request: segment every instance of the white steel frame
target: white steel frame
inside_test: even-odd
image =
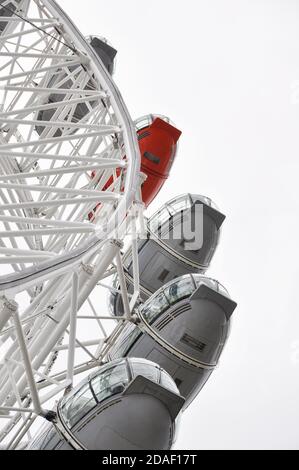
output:
[[[143,223],[143,206],[140,195],[140,157],[135,128],[120,94],[101,61],[69,18],[54,0],[5,0],[0,7],[13,3],[16,7],[15,14],[0,18],[6,25],[0,36],[0,265],[0,412],[0,443],[13,450],[32,436],[31,429],[37,416],[50,418],[48,406],[53,398],[69,391],[76,376],[100,365],[127,322],[135,320],[134,308],[139,296],[139,276],[136,235]],[[107,287],[105,280],[116,272],[118,276],[125,310],[125,317],[114,318],[98,313],[89,297],[97,286]],[[134,272],[134,295],[128,296],[121,253],[123,241],[129,237],[132,243]],[[98,325],[99,333],[92,331],[92,338],[80,340],[78,336],[78,320]],[[74,114],[78,105],[84,103],[88,112],[77,123]],[[92,315],[80,314],[80,309],[86,301]],[[86,361],[77,362],[76,350],[84,351]],[[41,120],[41,112],[53,111],[48,121]],[[49,97],[54,94],[61,97],[53,103],[49,103]],[[57,356],[67,352],[65,361],[57,361]],[[39,135],[36,126],[43,126]],[[96,208],[94,216],[88,216]]]

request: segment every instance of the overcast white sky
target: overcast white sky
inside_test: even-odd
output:
[[[196,401],[184,415],[176,447],[182,449],[299,448],[299,354],[298,223],[299,86],[299,2],[295,0],[152,0],[148,2],[137,0],[87,0],[83,3],[70,0],[59,0],[61,5],[85,34],[105,35],[119,51],[115,78],[133,118],[150,112],[168,114],[183,131],[179,155],[170,179],[153,205],[152,210],[179,193],[193,192],[211,196],[227,216],[220,246],[209,273],[225,285],[239,305],[235,313],[231,337],[219,367]]]

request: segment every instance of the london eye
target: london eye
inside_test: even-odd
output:
[[[143,214],[168,178],[176,157],[181,133],[168,117],[152,114],[133,121],[113,78],[117,51],[102,35],[85,37],[55,0],[2,0],[0,5],[0,270],[0,446],[4,449],[75,449],[170,449],[174,444],[179,418],[196,397],[217,365],[229,334],[231,317],[236,306],[224,286],[205,275],[218,245],[225,216],[210,198],[197,194],[183,194],[166,203],[148,220]],[[187,228],[195,225],[198,238],[192,243]]]

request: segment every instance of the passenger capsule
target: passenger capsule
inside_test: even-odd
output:
[[[138,311],[138,323],[127,325],[115,344],[110,351],[110,359],[122,357],[139,357],[154,361],[166,370],[173,378],[181,394],[186,400],[185,408],[189,405],[202,388],[217,365],[229,334],[231,316],[235,309],[237,304],[231,300],[225,288],[216,281],[198,274],[191,275],[189,274],[172,281],[156,292]]]
[[[87,91],[95,89],[93,79],[89,79],[89,81],[82,84],[82,67],[74,66],[69,66],[67,75],[63,70],[55,72],[48,85],[49,91],[53,88],[60,89],[70,89],[76,82],[78,88],[82,88]],[[115,59],[117,52],[114,48],[109,45],[106,39],[93,36],[89,36],[87,39],[110,74],[114,73],[115,63]],[[87,103],[80,103],[75,106],[75,109],[70,111],[72,114],[70,122],[74,123],[79,122],[87,115],[91,112],[96,103],[92,100]],[[55,127],[55,116],[57,121],[69,120],[69,116],[63,116],[61,119],[59,108],[55,109],[55,107],[50,109],[39,111],[37,119],[41,121],[53,121],[53,127]],[[46,104],[54,103],[62,101],[65,99],[65,94],[58,92],[50,93]],[[42,125],[38,125],[35,129],[39,135],[42,135],[46,128]],[[58,128],[54,134],[54,137],[59,137],[62,133],[62,129]]]
[[[176,429],[176,419],[184,403],[184,399],[180,395],[177,387],[169,374],[155,364],[147,360],[130,358],[113,361],[103,366],[76,387],[58,403],[56,423],[46,425],[29,446],[29,450],[71,450],[75,449],[100,450],[168,450],[172,446]]]
[[[152,114],[138,119],[135,123],[141,157],[141,171],[146,177],[141,189],[143,203],[147,206],[153,201],[168,178],[175,158],[177,153],[178,141],[182,133],[172,125],[169,118],[162,116],[154,116]],[[111,177],[103,187],[103,191],[110,190],[114,182],[114,177]],[[88,216],[89,220],[93,220],[100,205],[97,205],[94,209]],[[117,168],[116,173],[117,179],[121,174],[121,170]],[[96,178],[96,174],[94,171],[90,177]]]
[[[135,123],[137,132],[141,157],[141,171],[148,177],[142,186],[142,200],[147,207],[157,195],[168,178],[177,153],[178,142],[182,132],[172,125],[167,117],[161,116],[150,115],[138,119]]]
[[[144,301],[166,283],[177,277],[190,273],[205,273],[209,267],[218,245],[222,227],[225,217],[208,197],[192,194],[186,194],[175,198],[164,205],[148,220],[147,229],[147,238],[140,241],[138,247],[138,256],[140,275],[140,299]],[[118,293],[118,281],[116,276],[114,283],[114,291],[110,296],[109,307],[112,314],[118,316],[123,314],[123,306],[121,297]],[[133,293],[133,271],[132,252],[130,248],[124,257],[125,272],[129,294]]]
[[[18,10],[17,4],[18,4],[22,1],[20,0],[14,0],[14,2],[6,2],[6,5],[0,7],[0,18],[3,17],[12,17],[14,13]],[[7,21],[0,21],[0,34],[4,31],[8,23]],[[0,3],[4,3],[2,0]]]
[[[116,60],[117,50],[111,46],[106,38],[99,37],[95,35],[87,37],[88,41],[102,61],[109,74],[113,75],[115,71],[115,64]]]

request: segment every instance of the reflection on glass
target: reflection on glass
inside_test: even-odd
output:
[[[157,295],[151,298],[150,297],[150,301],[146,302],[142,310],[142,314],[146,320],[150,323],[169,307],[169,303],[162,289],[157,294]]]
[[[207,278],[198,274],[194,274],[192,275],[197,287],[201,284],[205,284],[206,285],[217,292],[229,298],[230,297],[228,292],[225,287],[216,280],[209,278]]]
[[[189,195],[188,194],[184,194],[186,195],[181,196],[170,201],[167,204],[172,210],[173,213],[177,213],[185,210],[190,208],[192,204],[192,201]]]
[[[47,447],[48,447],[52,440],[56,440],[54,439],[57,438],[57,432],[54,426],[47,423],[45,427],[42,428],[39,432],[38,437],[34,438],[34,440],[30,442],[30,443],[26,449],[27,450],[43,450]]]
[[[166,388],[175,393],[179,394],[179,391],[173,379],[172,378],[166,371],[162,370],[161,371],[161,385]]]
[[[148,114],[150,115],[143,116],[137,119],[134,123],[137,131],[148,127],[153,123],[156,118],[159,118],[172,125],[174,125],[171,120],[167,117],[163,115],[158,115]]]
[[[70,428],[74,426],[81,419],[92,409],[96,406],[96,402],[93,396],[90,388],[88,383],[82,387],[63,404],[62,409],[62,415],[66,423]]]
[[[94,408],[97,404],[114,395],[123,391],[129,380],[127,372],[126,363],[123,362],[112,367],[108,367],[102,372],[80,387],[62,401],[61,406],[62,415],[66,424],[71,428],[76,424]]]
[[[159,382],[159,378],[160,372],[158,367],[153,364],[147,362],[135,360],[133,360],[132,364],[133,376],[134,378],[140,375],[141,376],[145,377],[152,381],[157,383]]]
[[[189,274],[172,281],[167,284],[160,289],[139,309],[142,316],[148,323],[152,323],[170,306],[186,298],[190,297],[200,284],[203,284],[227,297],[229,297],[227,290],[217,281],[198,274],[189,275]]]
[[[61,400],[59,407],[64,423],[71,429],[77,424],[92,410],[99,404],[113,396],[121,394],[134,379],[138,376],[142,376],[150,380],[155,383],[159,383],[166,388],[178,393],[176,386],[169,375],[158,366],[158,365],[144,359],[137,358],[131,359],[123,359],[109,363],[91,376],[86,381],[79,385],[68,395]],[[42,434],[43,441],[47,442],[56,436],[56,431],[52,433],[47,429]],[[140,331],[137,327],[133,333],[137,331],[140,335]],[[41,445],[41,439],[39,439],[39,445]],[[127,339],[131,339],[130,335]]]
[[[219,209],[217,207],[210,198],[204,196],[198,195],[185,194],[171,200],[161,207],[158,212],[151,217],[148,222],[148,226],[150,231],[157,234],[162,225],[172,217],[182,212],[190,209],[194,203],[201,203],[211,207],[217,210]]]
[[[188,209],[192,206],[192,198],[188,193],[179,197],[173,199],[167,203],[156,213],[149,219],[148,224],[149,230],[154,233],[163,238],[163,233],[160,234],[159,231],[163,225],[171,219],[176,215]],[[167,230],[167,227],[164,229]]]
[[[191,276],[185,276],[174,282],[166,287],[164,291],[167,298],[170,304],[170,305],[175,303],[182,299],[190,296],[194,290],[194,284]]]
[[[101,374],[95,377],[91,382],[91,386],[98,402],[101,402],[109,397],[122,392],[128,383],[128,377],[127,372],[126,365],[127,364],[123,363],[113,367],[106,370]]]
[[[148,226],[150,231],[157,234],[162,225],[171,218],[173,214],[169,211],[167,206],[163,206],[161,210],[157,213],[150,219],[149,218]]]
[[[117,357],[122,357],[126,355],[133,344],[138,337],[142,335],[142,334],[141,330],[137,327],[133,325],[128,325],[126,326],[123,334],[123,338],[118,346],[118,343],[117,346]]]

